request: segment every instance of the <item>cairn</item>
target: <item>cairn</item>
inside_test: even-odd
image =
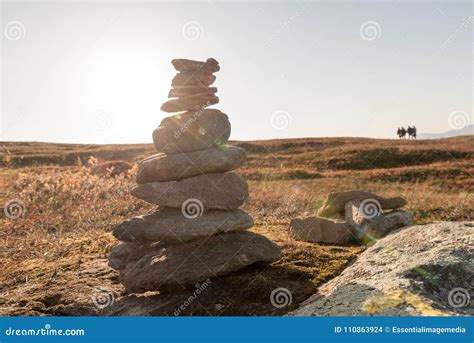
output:
[[[255,224],[251,216],[239,208],[248,197],[248,185],[242,177],[231,171],[243,165],[247,156],[243,149],[226,144],[230,136],[231,128],[227,115],[220,110],[207,108],[219,102],[216,88],[211,86],[216,78],[214,74],[220,70],[218,62],[212,58],[204,62],[176,58],[171,63],[178,72],[172,81],[172,87],[167,97],[172,98],[161,106],[162,111],[175,114],[165,118],[153,133],[154,146],[159,153],[140,161],[136,180],[138,184],[131,192],[133,196],[159,206],[155,212],[127,220],[113,229],[113,235],[122,242],[113,248],[108,261],[112,268],[119,270],[119,277],[129,293],[173,289],[239,270],[256,262],[273,262],[281,257],[281,251],[277,245],[261,235],[247,231]]]

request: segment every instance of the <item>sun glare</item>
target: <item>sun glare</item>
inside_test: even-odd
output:
[[[94,128],[102,131],[104,140],[108,142],[121,142],[120,135],[133,131],[137,132],[134,141],[143,141],[143,132],[157,125],[161,119],[159,107],[167,91],[167,83],[159,81],[165,78],[165,72],[159,64],[154,62],[149,56],[131,52],[111,52],[89,59],[84,65],[84,78],[82,90],[85,115],[85,120],[90,120]]]

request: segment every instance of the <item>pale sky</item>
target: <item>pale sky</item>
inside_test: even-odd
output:
[[[152,131],[167,114],[159,110],[165,100],[175,71],[169,61],[174,58],[205,59],[212,56],[220,62],[221,69],[216,75],[220,103],[213,106],[228,114],[232,125],[231,139],[248,140],[276,138],[338,136],[395,137],[396,127],[415,124],[420,132],[441,132],[453,129],[453,112],[463,124],[472,123],[473,73],[473,12],[471,2],[339,1],[220,2],[211,0],[199,2],[125,1],[1,2],[1,140],[10,140],[85,143],[150,143]]]

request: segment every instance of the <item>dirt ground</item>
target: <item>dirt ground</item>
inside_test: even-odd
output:
[[[243,208],[255,218],[256,225],[251,229],[270,238],[282,247],[285,256],[271,265],[253,265],[238,272],[168,293],[127,294],[119,282],[117,273],[107,266],[107,255],[118,242],[109,232],[124,219],[152,211],[154,206],[129,196],[128,191],[134,184],[135,161],[154,152],[149,145],[96,146],[58,145],[39,143],[1,143],[0,197],[4,204],[11,202],[18,204],[19,215],[13,219],[0,214],[0,315],[283,315],[314,293],[318,286],[339,274],[365,248],[361,246],[323,245],[295,241],[288,237],[287,228],[291,218],[314,215],[329,191],[359,188],[388,196],[404,196],[408,201],[408,209],[414,212],[417,223],[445,220],[473,220],[473,158],[474,136],[434,141],[360,140],[338,138],[245,142],[235,142],[249,152],[248,164],[237,171],[249,181],[250,197]],[[133,168],[116,173],[111,170],[98,174],[91,173],[95,164],[118,159],[127,161]],[[287,288],[291,293],[291,303],[280,308],[271,303],[270,294],[277,288]]]

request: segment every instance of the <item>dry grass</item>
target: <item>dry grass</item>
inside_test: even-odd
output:
[[[447,140],[419,142],[403,142],[384,140],[312,139],[237,143],[249,150],[249,163],[239,171],[249,180],[251,195],[244,207],[256,220],[256,225],[252,230],[264,234],[282,246],[285,254],[282,260],[268,268],[253,267],[214,283],[213,291],[190,307],[185,314],[281,314],[290,309],[276,310],[267,303],[270,290],[280,286],[292,289],[295,304],[312,294],[317,286],[338,274],[361,249],[357,247],[327,246],[291,241],[285,232],[291,218],[314,215],[329,191],[359,188],[390,196],[404,196],[418,223],[440,220],[473,220],[472,201],[473,136]],[[123,289],[118,282],[116,273],[107,267],[105,259],[112,246],[117,243],[109,231],[124,219],[151,211],[153,206],[129,196],[128,190],[134,183],[135,168],[124,174],[102,177],[91,174],[89,168],[83,166],[92,155],[104,161],[111,156],[116,160],[122,159],[132,162],[152,152],[148,145],[122,146],[92,146],[2,143],[9,153],[2,156],[4,168],[0,169],[1,200],[21,199],[27,211],[18,219],[0,218],[0,307],[0,314],[94,314],[96,310],[90,301],[90,294],[98,287],[108,287],[118,296],[123,296]],[[212,308],[219,300],[223,305],[218,309]],[[171,314],[167,309],[152,314]]]

